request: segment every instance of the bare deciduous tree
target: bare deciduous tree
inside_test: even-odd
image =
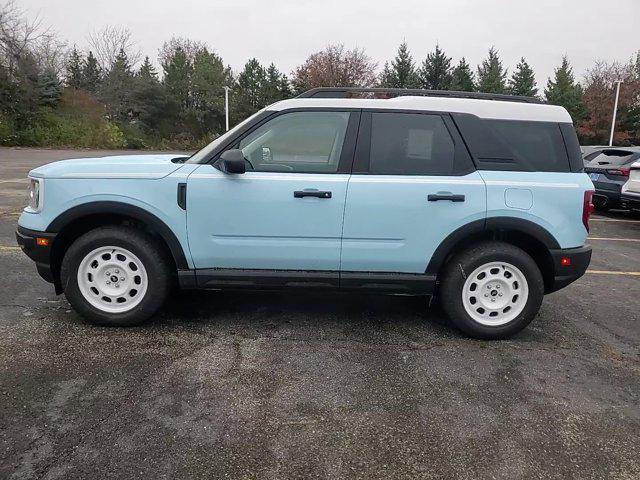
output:
[[[0,6],[0,64],[11,77],[17,65],[28,55],[33,55],[40,45],[51,45],[54,41],[54,35],[48,27],[43,26],[41,19],[37,17],[32,20],[26,20],[24,11],[16,5],[15,0],[9,0]]]
[[[132,33],[128,28],[121,26],[107,26],[102,29],[92,32],[89,36],[88,40],[92,50],[98,61],[102,69],[106,71],[110,70],[120,50],[124,51],[132,65],[136,65],[141,60],[142,54],[137,44],[133,39]]]
[[[171,58],[177,49],[181,49],[192,62],[196,54],[201,51],[207,50],[207,46],[204,42],[192,40],[181,37],[172,37],[169,41],[165,41],[159,51],[158,59],[161,65],[165,65],[170,57]]]
[[[39,65],[44,69],[53,72],[58,76],[62,76],[65,70],[69,52],[67,42],[59,39],[55,36],[51,35],[47,35],[38,40],[33,47],[32,51]]]
[[[312,88],[324,86],[349,86],[370,87],[376,83],[376,65],[363,49],[356,48],[349,50],[345,50],[344,46],[340,44],[328,45],[324,50],[314,53],[308,57],[306,61],[293,72],[293,84],[297,91],[302,91]]]
[[[588,70],[585,76],[583,101],[586,107],[587,115],[579,124],[578,130],[579,134],[595,143],[601,143],[607,140],[610,132],[612,114],[615,98],[615,81],[622,80],[621,84],[614,141],[618,144],[625,144],[632,138],[633,132],[624,127],[628,121],[629,112],[640,104],[640,80],[633,63],[623,64],[616,62],[609,63],[600,61],[592,68]]]

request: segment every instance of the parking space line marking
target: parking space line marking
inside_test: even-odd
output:
[[[10,246],[0,245],[0,251],[12,251],[19,250],[22,249],[18,246]]]
[[[618,271],[596,270],[587,270],[586,273],[591,274],[617,275],[638,276],[640,276],[640,272],[628,272]]]
[[[640,239],[621,238],[605,237],[588,237],[588,240],[594,240],[599,241],[597,240],[606,241],[621,241],[636,242],[640,242]]]

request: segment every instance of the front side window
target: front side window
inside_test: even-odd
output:
[[[442,118],[438,115],[402,113],[373,113],[371,120],[371,141],[369,171],[373,174],[417,175],[449,175],[453,172],[455,147],[452,138],[447,129]]]
[[[280,115],[259,127],[241,140],[238,145],[245,157],[251,165],[247,165],[248,169],[267,172],[326,173],[333,173],[337,172],[350,114],[346,112],[335,112],[319,111],[317,112],[293,112]]]

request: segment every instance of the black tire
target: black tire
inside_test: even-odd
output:
[[[523,330],[533,319],[539,311],[544,294],[544,282],[540,271],[536,263],[525,251],[508,243],[496,241],[487,241],[474,245],[452,257],[447,263],[440,276],[439,296],[441,305],[452,323],[461,331],[472,337],[482,339],[500,339],[507,338]],[[473,319],[465,309],[463,302],[463,289],[467,276],[483,265],[492,262],[503,262],[511,264],[520,270],[527,281],[529,293],[528,298],[522,311],[512,320],[500,326],[491,326],[485,325]]]
[[[123,226],[105,226],[90,231],[77,239],[66,252],[61,265],[61,280],[65,296],[74,309],[89,322],[95,325],[121,327],[139,325],[150,319],[162,305],[168,294],[172,280],[170,264],[163,251],[154,238],[139,229]],[[147,274],[148,284],[146,291],[140,303],[128,311],[119,313],[105,312],[95,307],[85,299],[79,288],[77,275],[78,269],[83,259],[92,251],[103,246],[113,246],[125,248],[135,255],[143,264]]]

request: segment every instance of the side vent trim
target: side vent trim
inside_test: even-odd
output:
[[[177,203],[180,208],[184,210],[186,210],[186,202],[187,184],[185,183],[179,183],[177,187]]]

